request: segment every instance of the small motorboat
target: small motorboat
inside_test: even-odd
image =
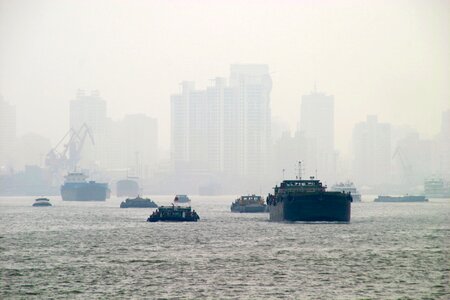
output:
[[[51,204],[49,199],[47,198],[38,198],[36,199],[35,200],[35,201],[32,206],[35,207],[45,207],[52,206],[52,204]]]

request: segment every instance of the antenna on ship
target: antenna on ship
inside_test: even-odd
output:
[[[284,182],[285,176],[285,170],[283,167],[282,172],[282,178]]]
[[[302,174],[301,166],[302,162],[300,160],[298,163],[298,179],[301,180]]]

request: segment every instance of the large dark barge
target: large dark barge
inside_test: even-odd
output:
[[[308,180],[283,180],[279,186],[274,187],[274,195],[269,194],[267,198],[267,203],[269,207],[270,221],[300,221],[313,222],[317,221],[332,222],[349,222],[351,215],[351,207],[352,197],[350,193],[334,191],[327,191],[320,181],[312,177]]]

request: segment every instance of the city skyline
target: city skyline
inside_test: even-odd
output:
[[[243,3],[236,12],[235,2],[206,4],[198,1],[173,5],[159,2],[127,2],[122,5],[112,2],[92,1],[85,3],[77,1],[65,1],[60,5],[49,5],[50,1],[1,1],[0,6],[0,65],[0,94],[19,111],[17,129],[20,135],[31,130],[51,138],[53,144],[67,129],[52,124],[66,124],[65,114],[69,109],[68,101],[77,89],[100,90],[108,103],[108,114],[114,119],[120,119],[125,114],[144,113],[159,120],[160,145],[168,151],[170,143],[170,104],[167,97],[179,88],[179,83],[186,79],[196,81],[198,89],[207,87],[212,74],[226,78],[231,63],[264,63],[270,66],[273,85],[271,107],[273,117],[282,119],[288,128],[295,131],[301,96],[310,92],[316,83],[319,90],[335,96],[337,130],[335,147],[344,153],[349,151],[353,123],[364,121],[367,114],[377,114],[380,119],[396,125],[414,125],[424,138],[429,138],[438,132],[441,112],[449,108],[449,35],[448,10],[443,2],[436,1],[428,5],[421,1],[372,2],[346,1],[341,5],[318,2],[269,1],[264,4]],[[130,15],[134,17],[118,26],[116,20],[120,20]],[[22,3],[29,3],[30,10],[23,9]],[[184,47],[171,47],[181,41]],[[207,42],[209,47],[200,46]]]

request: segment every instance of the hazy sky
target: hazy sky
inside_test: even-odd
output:
[[[115,120],[128,113],[142,112],[159,119],[161,146],[168,149],[170,128],[170,95],[179,91],[179,83],[183,80],[195,80],[198,88],[203,88],[216,76],[227,77],[231,63],[264,63],[269,65],[273,77],[272,112],[274,117],[280,117],[294,130],[298,121],[301,95],[310,92],[316,83],[319,90],[335,96],[337,146],[345,151],[354,123],[365,119],[367,114],[378,114],[380,121],[416,127],[424,136],[432,136],[438,131],[442,110],[450,108],[449,15],[449,1],[185,1],[42,1],[0,0],[0,94],[17,108],[19,134],[34,131],[51,138],[54,143],[68,130],[68,101],[74,98],[77,89],[98,89],[108,104],[108,114]]]

